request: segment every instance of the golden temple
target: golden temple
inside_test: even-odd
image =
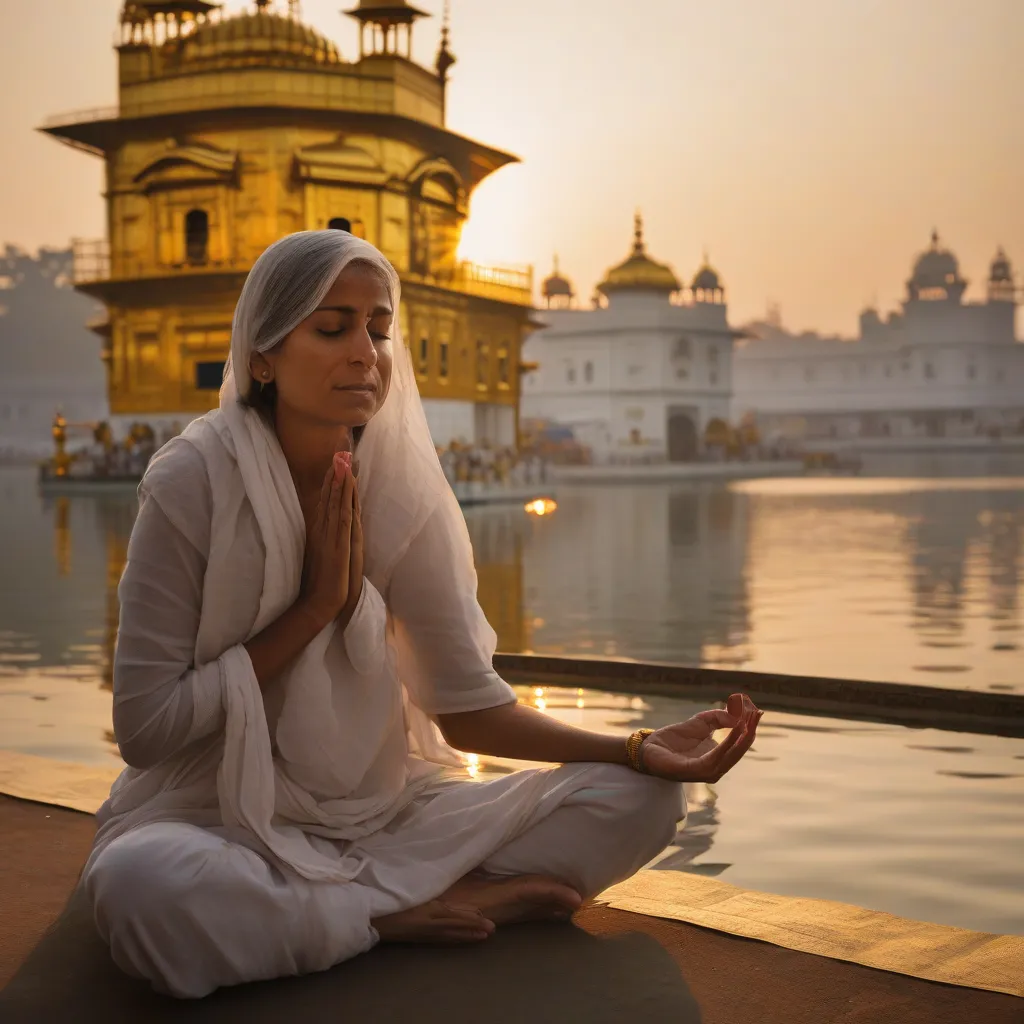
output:
[[[424,14],[403,0],[362,0],[347,14],[359,23],[359,56],[347,60],[332,42],[301,20],[295,0],[285,10],[265,0],[233,13],[205,0],[127,0],[122,11],[118,46],[119,106],[53,119],[41,130],[105,160],[108,240],[75,242],[75,287],[103,301],[109,314],[92,328],[104,339],[110,410],[116,421],[180,422],[215,406],[237,296],[249,267],[265,247],[289,231],[335,227],[367,238],[393,262],[403,282],[402,323],[435,440],[514,445],[517,441],[521,341],[529,328],[533,271],[475,266],[458,258],[457,251],[473,188],[516,157],[459,135],[445,126],[445,98],[451,64],[446,17],[433,69],[412,60],[412,31]]]

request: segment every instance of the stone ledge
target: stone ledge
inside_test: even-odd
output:
[[[704,700],[709,703],[724,701],[731,692],[746,692],[765,709],[817,714],[831,717],[1013,737],[1024,737],[1024,695],[949,689],[908,684],[772,674],[746,671],[679,666],[672,664],[557,656],[498,653],[494,659],[495,668],[510,682],[573,687]]]

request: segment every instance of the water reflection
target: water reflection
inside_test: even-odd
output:
[[[1018,688],[1020,657],[1021,544],[1024,527],[1024,480],[1012,478],[943,480],[761,481],[737,485],[756,502],[747,573],[758,582],[751,668],[1011,691]]]
[[[521,507],[467,509],[466,516],[477,560],[480,599],[504,650],[616,657],[1022,692],[1021,577],[1024,479],[754,480],[729,486],[663,485],[561,490],[556,514],[533,517]],[[31,469],[0,469],[0,504],[5,570],[0,588],[0,678],[17,682],[0,690],[9,713],[4,738],[12,735],[15,706],[29,729],[57,729],[50,743],[58,749],[68,685],[94,685],[109,691],[118,614],[117,587],[137,506],[132,491],[41,498]]]
[[[0,470],[0,518],[4,541],[4,570],[0,592],[0,664],[7,666],[22,659],[18,652],[33,651],[33,671],[110,679],[110,661],[117,624],[116,584],[123,567],[127,541],[136,510],[132,495],[81,496],[44,499],[36,493],[33,470]]]
[[[557,516],[520,523],[521,553],[525,581],[524,650],[687,662],[717,663],[744,657],[748,615],[744,570],[747,499],[726,489],[653,489],[607,489],[560,492]],[[471,532],[493,512],[471,510],[467,514]],[[481,590],[485,610],[493,596]]]
[[[491,624],[498,636],[499,650],[521,651],[529,647],[529,625],[525,614],[522,552],[529,524],[528,518],[522,507],[488,509],[483,514],[467,515],[477,568],[479,597]]]

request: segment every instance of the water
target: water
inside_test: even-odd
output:
[[[483,566],[481,595],[506,649],[632,658],[721,667],[1023,693],[1024,635],[1021,618],[1024,478],[772,479],[709,487],[662,486],[561,490],[557,514],[534,521],[515,511],[469,510],[467,516]]]
[[[874,478],[749,481],[730,485],[614,487],[559,491],[557,513],[537,520],[518,508],[466,510],[479,566],[481,600],[505,650],[609,656],[1024,693],[1021,584],[1024,476],[928,477],[918,472]],[[774,714],[764,719],[756,750],[716,787],[690,787],[691,821],[663,862],[666,867],[717,875],[738,885],[846,901],[910,916],[992,931],[1024,932],[1024,871],[1019,854],[1020,811],[1024,804],[1024,741]],[[110,729],[111,659],[117,619],[116,588],[136,507],[131,492],[45,500],[37,494],[31,469],[0,469],[0,558],[0,747],[88,764],[117,758]],[[523,689],[523,696],[572,721],[616,734],[685,718],[698,708],[686,702],[601,694]]]

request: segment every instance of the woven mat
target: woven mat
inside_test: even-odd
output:
[[[714,879],[668,870],[645,870],[602,893],[598,901],[614,908],[648,916],[672,919],[789,948],[932,981],[1024,997],[1024,937],[992,934],[907,919],[881,912],[825,900],[777,895],[743,889]]]
[[[7,751],[0,750],[0,793],[10,796],[94,814],[107,797],[112,784],[125,767],[119,760],[108,766],[89,766]]]

